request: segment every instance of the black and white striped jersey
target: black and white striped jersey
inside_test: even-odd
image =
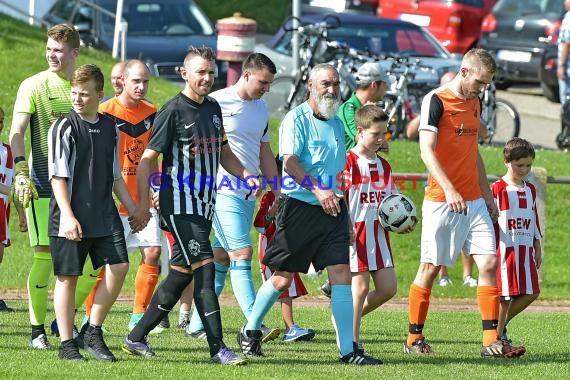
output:
[[[84,238],[90,238],[108,236],[124,230],[113,197],[113,189],[114,181],[121,178],[117,149],[118,131],[114,122],[109,118],[99,113],[97,121],[93,123],[83,120],[73,109],[69,113],[57,119],[50,128],[48,134],[48,165],[50,182],[53,176],[67,178],[67,186],[71,207],[76,218],[81,225]],[[59,207],[53,194],[50,201],[50,211],[48,233],[50,237],[65,237],[62,228],[63,222]]]
[[[165,104],[157,114],[151,137],[146,148],[163,153],[162,168],[163,172],[160,190],[160,208],[163,215],[177,215],[182,214],[199,215],[210,221],[213,215],[216,193],[216,178],[219,165],[222,145],[226,144],[227,140],[223,127],[221,110],[219,105],[212,97],[206,97],[201,104],[195,102],[180,92]]]

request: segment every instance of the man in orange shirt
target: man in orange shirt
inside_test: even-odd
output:
[[[141,60],[131,60],[125,63],[123,74],[123,92],[101,104],[99,110],[114,120],[120,132],[119,143],[119,158],[122,175],[132,197],[138,202],[136,175],[138,164],[149,140],[151,130],[157,110],[156,106],[144,99],[148,90],[150,73],[146,65]],[[133,311],[128,326],[131,331],[146,310],[158,281],[161,249],[161,243],[159,223],[156,209],[148,205],[152,216],[146,228],[137,233],[131,233],[128,225],[127,214],[123,206],[119,209],[125,232],[125,236],[128,250],[140,249],[141,259],[135,279],[135,293]]]
[[[427,189],[422,207],[423,218],[421,244],[421,260],[418,272],[410,288],[409,299],[409,332],[407,341],[404,345],[404,353],[428,354],[433,352],[423,335],[423,329],[427,316],[432,286],[441,266],[451,266],[461,251],[473,258],[478,267],[480,276],[477,291],[477,298],[483,324],[482,357],[516,357],[525,353],[524,347],[512,347],[509,342],[499,340],[497,331],[499,304],[499,296],[496,281],[496,260],[493,221],[497,219],[498,213],[487,180],[483,162],[478,151],[478,130],[480,126],[481,102],[478,96],[492,80],[497,68],[495,61],[489,53],[482,49],[473,49],[464,56],[459,72],[451,82],[428,93],[422,102],[419,131],[421,156],[429,172]]]

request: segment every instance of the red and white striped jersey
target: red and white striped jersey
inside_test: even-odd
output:
[[[394,266],[388,231],[384,230],[380,225],[378,218],[378,207],[383,198],[398,191],[392,177],[391,166],[387,161],[380,157],[370,160],[357,154],[351,150],[347,154],[347,161],[343,175],[343,179],[350,181],[350,187],[345,190],[345,198],[348,204],[349,214],[356,233],[356,241],[350,248],[350,268],[353,273],[372,271]]]
[[[0,184],[10,187],[12,183],[14,171],[13,163],[13,159],[10,147],[8,144],[0,143]],[[0,242],[6,246],[10,246],[10,233],[9,229],[10,207],[9,199],[8,195],[0,194]]]
[[[525,182],[523,187],[512,186],[502,178],[494,183],[491,187],[494,198],[499,211],[499,217],[495,225],[495,232],[499,264],[497,270],[497,282],[500,296],[514,296],[522,294],[536,294],[540,292],[536,264],[535,266],[533,242],[542,238],[536,207],[536,190],[533,184]]]

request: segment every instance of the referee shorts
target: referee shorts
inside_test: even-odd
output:
[[[287,272],[298,272],[307,273],[311,262],[317,272],[330,265],[349,264],[349,255],[348,210],[344,201],[340,201],[341,211],[336,217],[326,214],[320,205],[313,205],[282,194],[279,200],[280,206],[276,221],[277,229],[269,247],[265,253],[262,264]]]

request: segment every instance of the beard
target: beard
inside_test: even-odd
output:
[[[317,105],[319,114],[323,117],[328,120],[335,116],[341,104],[341,100],[339,95],[332,94],[328,93],[321,96],[316,90],[317,89],[312,89],[310,95]]]

